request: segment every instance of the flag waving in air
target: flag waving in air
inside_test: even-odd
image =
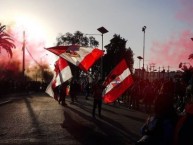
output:
[[[72,74],[69,66],[68,65],[67,61],[64,59],[60,57],[59,58],[56,62],[55,65],[54,76],[51,82],[48,86],[46,90],[46,93],[55,98],[56,100],[55,96],[54,91],[55,88],[68,80],[72,78]]]
[[[50,51],[55,54],[65,59],[85,71],[89,71],[88,70],[95,62],[97,60],[102,56],[103,56],[103,51],[97,48],[83,47],[81,47],[77,45],[71,45],[69,46],[59,46],[47,48],[48,51]]]
[[[103,84],[107,87],[105,88],[104,92],[103,99],[105,103],[111,103],[113,102],[125,92],[133,83],[133,81],[130,70],[129,69],[127,63],[125,59],[122,59],[119,63],[110,73],[107,77]]]

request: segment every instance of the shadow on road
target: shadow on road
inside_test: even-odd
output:
[[[94,119],[90,116],[89,116],[84,113],[69,106],[66,106],[64,112],[64,117],[65,119],[62,125],[63,128],[67,129],[70,134],[78,141],[83,145],[128,145],[132,145],[132,142],[135,142],[139,137],[135,135],[130,132],[125,130],[124,129],[120,124],[114,121],[107,118],[108,117],[103,117],[103,119],[97,120],[99,119]],[[78,120],[73,119],[72,114],[69,112],[72,112],[77,114],[81,117],[92,123],[93,124],[85,124],[85,123]],[[122,129],[126,132],[124,133],[122,130],[121,132],[120,129]]]
[[[122,132],[123,136],[124,135],[126,134],[126,138],[128,138],[130,140],[135,142],[140,136],[132,133],[130,130],[128,130],[122,125],[118,122],[114,120],[111,120],[113,119],[106,117],[108,116],[104,116],[102,117],[103,121],[104,121],[111,124],[114,128],[114,129],[118,129],[122,131],[116,131],[116,135],[118,133],[120,132],[120,134]],[[89,113],[90,113],[92,112],[87,109],[84,108],[87,108],[80,104],[77,104],[78,107],[88,112]],[[138,118],[133,117],[131,116],[132,118],[130,119],[134,119],[136,121],[142,121],[143,123],[143,120],[141,120]],[[112,113],[117,114],[119,116],[121,115],[116,113],[117,112],[111,111],[107,110]],[[105,109],[103,107],[104,112],[105,111],[108,109]]]
[[[31,122],[32,120],[31,125],[31,130],[30,128],[29,133],[33,136],[37,137],[42,135],[43,130],[40,126],[40,124],[37,118],[37,115],[35,114],[30,102],[28,99],[28,97],[25,97],[24,100],[25,103],[29,113],[29,114],[31,118]]]

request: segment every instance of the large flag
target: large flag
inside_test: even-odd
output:
[[[122,59],[118,65],[113,69],[107,77],[105,81],[104,80],[104,84],[106,87],[103,93],[103,99],[105,103],[111,103],[113,102],[125,92],[133,83],[133,81],[130,70],[129,69],[127,63],[125,59]]]
[[[54,89],[58,86],[70,79],[72,78],[72,74],[69,66],[68,65],[67,61],[64,59],[60,57],[59,58],[56,62],[55,65],[54,76],[51,82],[48,86],[46,90],[46,93],[55,98],[56,100],[55,96]]]
[[[97,60],[102,56],[103,56],[103,51],[97,48],[83,47],[81,47],[77,45],[72,45],[68,46],[59,46],[47,48],[47,50],[48,50],[57,55],[65,59],[75,65],[81,68],[82,70],[87,71],[95,62]]]

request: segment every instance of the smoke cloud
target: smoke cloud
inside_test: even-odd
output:
[[[187,30],[188,31],[181,32],[180,34],[172,36],[167,42],[163,43],[162,43],[155,41],[152,46],[151,51],[151,61],[152,59],[155,64],[162,65],[159,67],[167,66],[167,67],[169,66],[174,69],[178,69],[179,63],[182,62],[191,62],[188,58],[191,53],[193,53],[193,43],[190,39],[191,36],[193,36],[193,34],[191,31]]]
[[[150,56],[152,57],[149,59],[157,65],[157,67],[166,67],[170,66],[170,68],[174,70],[179,69],[178,67],[180,62],[184,62],[189,63],[192,65],[193,64],[192,60],[190,60],[188,59],[189,55],[193,53],[193,41],[189,38],[193,38],[193,34],[192,30],[188,29],[177,32],[175,34],[171,34],[170,38],[165,42],[154,41],[151,48],[150,49]],[[192,13],[193,15],[193,1],[191,0],[179,0],[179,1],[181,5],[179,10],[175,16],[176,19],[185,24],[190,25],[192,26],[193,24]]]
[[[11,51],[13,51],[13,55],[12,58],[9,57],[5,50],[2,49],[0,55],[0,69],[1,77],[5,76],[5,72],[3,76],[3,72],[8,71],[12,72],[12,74],[10,75],[16,76],[22,72],[23,56],[23,51],[22,49],[24,40],[23,31],[22,27],[18,26],[14,26],[16,25],[13,23],[9,25],[6,25],[6,32],[11,35],[14,41],[16,48]],[[34,74],[32,71],[40,71],[40,69],[32,69],[29,72],[30,68],[34,68],[34,66],[39,66],[44,64],[48,64],[48,62],[46,56],[47,51],[45,50],[44,49],[45,43],[44,38],[37,37],[33,37],[30,35],[30,31],[29,30],[25,32],[25,70],[29,70],[24,72],[29,76],[31,77],[33,77],[29,75]],[[39,72],[35,72],[35,74],[39,74]]]

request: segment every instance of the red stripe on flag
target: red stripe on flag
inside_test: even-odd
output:
[[[70,47],[68,46],[55,46],[57,47],[52,47],[45,49],[57,55],[59,55],[65,52],[66,52],[66,50]]]
[[[63,58],[69,62],[81,68],[82,70],[87,71],[94,63],[97,60],[103,55],[103,51],[97,48],[85,47],[81,47],[77,45],[70,45],[68,46],[59,46],[47,48],[47,50]]]
[[[125,59],[122,59],[118,65],[116,66],[115,67],[110,73],[107,77],[107,78],[104,83],[105,87],[106,86],[111,82],[113,81],[111,80],[113,80],[118,76],[123,73],[123,71],[127,69],[128,67],[126,62]]]
[[[58,61],[59,70],[63,70],[64,68],[68,66],[68,64],[66,60],[60,57]]]
[[[56,100],[57,98],[57,97],[55,93],[57,93],[53,90],[55,90],[57,86],[61,85],[72,77],[71,71],[66,60],[60,57],[58,57],[60,58],[56,61],[55,66],[54,72],[55,70],[54,76],[51,82],[48,86],[46,90],[46,93],[55,98]]]
[[[124,79],[120,84],[116,85],[113,89],[103,96],[103,99],[105,103],[111,103],[113,102],[125,92],[133,83],[133,79],[131,75],[130,75]]]
[[[56,62],[55,66],[56,76],[55,81],[56,79],[56,86],[60,85],[68,80],[72,77],[71,71],[68,64],[66,60],[60,57],[59,58]]]
[[[106,86],[105,93],[103,97],[103,99],[105,103],[109,103],[113,102],[125,92],[133,83],[133,81],[131,73],[128,67],[127,63],[125,59],[122,59],[115,67],[110,73],[105,81],[103,85]]]
[[[80,64],[79,62],[79,67],[85,71],[89,71],[88,70],[95,62],[96,61],[102,56],[103,56],[103,51],[95,48],[96,49],[91,50],[93,51],[91,52],[87,55],[86,55],[82,61],[81,62]]]

